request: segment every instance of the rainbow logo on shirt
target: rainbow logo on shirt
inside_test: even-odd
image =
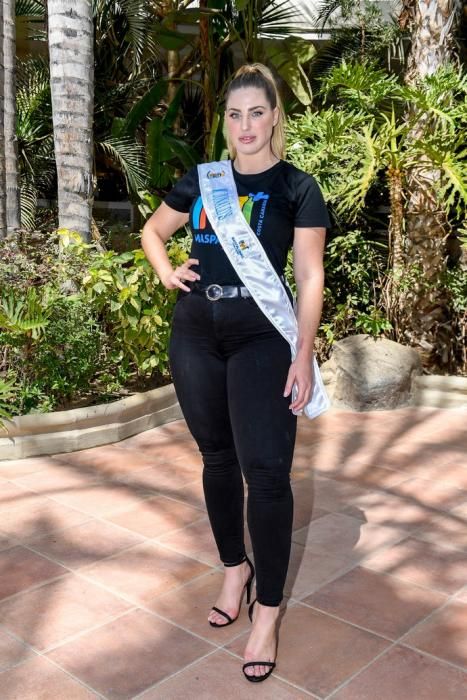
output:
[[[247,196],[239,196],[238,198],[240,207],[245,218],[248,224],[250,224],[254,207],[257,203],[261,202],[261,209],[259,214],[256,235],[260,235],[265,212],[269,196],[263,192],[253,194],[251,193]],[[206,228],[207,224],[207,220],[206,213],[200,196],[195,203],[192,214],[193,224],[193,228],[197,230],[202,230]]]

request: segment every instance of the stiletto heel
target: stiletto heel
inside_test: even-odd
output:
[[[247,555],[245,555],[245,559],[239,563],[247,562],[250,568],[250,575],[242,591],[242,598],[243,596],[243,592],[246,587],[247,594],[247,604],[250,603],[252,583],[255,575],[255,570],[253,565]],[[236,621],[239,615],[239,612],[236,617],[232,618],[228,613],[220,609],[213,605],[212,609],[227,619],[227,623],[220,624],[209,620],[209,624],[214,627],[224,627],[229,625]],[[240,599],[239,611],[240,613],[241,604],[242,600]]]
[[[276,666],[276,662],[266,661],[250,661],[242,665],[242,669],[245,677],[251,682],[261,682],[267,679],[271,674]],[[269,667],[269,670],[264,674],[260,676],[256,676],[245,673],[245,669],[252,666],[264,666]],[[248,611],[248,615],[251,622],[253,622],[253,612],[254,604],[258,601],[255,599],[249,607]]]

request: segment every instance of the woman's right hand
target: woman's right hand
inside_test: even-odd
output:
[[[200,275],[189,268],[193,265],[199,265],[199,260],[190,258],[181,265],[174,269],[167,278],[161,280],[164,286],[168,289],[174,289],[179,288],[188,293],[192,290],[183,283],[186,281],[196,281],[200,280]]]

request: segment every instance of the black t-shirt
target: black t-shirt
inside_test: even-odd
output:
[[[283,274],[286,265],[287,253],[293,242],[294,227],[330,227],[330,221],[324,200],[316,180],[311,176],[288,162],[282,160],[260,174],[239,174],[232,165],[241,208],[246,220],[259,238],[272,264],[279,275]],[[191,268],[199,273],[203,284],[240,285],[240,281],[217,238],[203,208],[200,193],[197,168],[193,167],[175,185],[164,200],[167,205],[179,212],[189,213],[189,223],[193,236],[193,240],[190,257],[199,259],[200,265]]]

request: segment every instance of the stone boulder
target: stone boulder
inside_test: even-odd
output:
[[[421,373],[421,363],[417,352],[413,349],[383,338],[376,339],[367,335],[362,334],[348,337],[334,344],[331,358],[321,366],[321,371],[324,382],[333,406],[360,411],[391,409],[412,404],[413,379]]]

